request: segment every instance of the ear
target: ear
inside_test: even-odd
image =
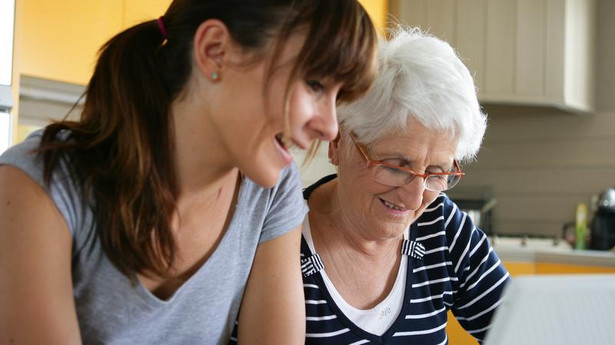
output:
[[[329,162],[334,165],[337,166],[339,165],[340,145],[341,135],[341,129],[340,129],[335,139],[334,139],[329,142],[328,153]]]
[[[233,43],[227,27],[222,21],[215,19],[209,19],[200,24],[196,31],[194,39],[194,55],[196,66],[203,73],[205,77],[213,81],[217,80],[221,74],[225,60]]]

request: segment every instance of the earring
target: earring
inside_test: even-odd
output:
[[[212,80],[217,80],[218,78],[218,73],[216,72],[212,72],[211,75]]]

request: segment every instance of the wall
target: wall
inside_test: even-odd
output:
[[[388,0],[358,0],[363,6],[370,16],[376,27],[381,30],[386,27],[386,23],[388,10]]]
[[[64,118],[81,93],[91,74],[98,50],[108,39],[121,30],[142,21],[155,18],[163,13],[171,0],[61,0],[55,1],[33,0],[16,0],[17,15],[14,72],[15,107],[13,111],[13,144],[18,143],[33,131],[48,123],[49,119],[58,120]],[[23,77],[35,80],[37,85],[32,86],[30,81],[21,88],[20,84]],[[79,91],[75,97],[75,90]]]
[[[21,54],[21,74],[59,81],[80,84],[86,84],[92,72],[98,49],[109,39],[121,30],[145,20],[154,19],[163,14],[172,0],[58,0],[54,1],[42,0],[22,0],[24,5],[23,14],[23,44]],[[387,0],[360,0],[376,24],[383,28],[387,9]]]
[[[563,223],[573,221],[576,204],[580,202],[589,203],[592,196],[607,187],[615,185],[615,40],[615,23],[612,19],[615,15],[615,0],[598,0],[597,41],[597,112],[586,116],[554,114],[533,110],[521,114],[515,108],[505,109],[489,113],[489,124],[484,143],[475,163],[465,168],[467,175],[462,182],[463,186],[476,185],[492,185],[498,202],[495,210],[495,230],[502,234],[540,234],[548,236],[560,234]]]
[[[23,0],[23,18],[21,64],[21,74],[60,81],[82,84],[87,83],[93,68],[97,52],[100,46],[120,30],[141,20],[153,19],[162,14],[171,0],[63,0],[52,1],[42,0]]]

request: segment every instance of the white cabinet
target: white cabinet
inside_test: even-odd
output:
[[[470,70],[474,73],[481,103],[489,105],[515,105],[549,107],[580,113],[592,112],[594,107],[595,0],[390,0],[391,13],[402,24],[420,27],[452,44],[457,50]]]

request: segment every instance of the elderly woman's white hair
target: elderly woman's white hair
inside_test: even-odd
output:
[[[479,150],[486,127],[486,115],[482,113],[478,102],[473,78],[452,47],[447,43],[416,28],[411,29],[399,27],[391,31],[391,40],[379,42],[379,74],[377,80],[366,95],[354,102],[338,107],[338,116],[341,126],[347,131],[353,131],[361,141],[367,144],[372,143],[394,131],[405,131],[409,118],[416,118],[424,127],[447,131],[457,142],[455,158],[459,160],[472,160]]]

